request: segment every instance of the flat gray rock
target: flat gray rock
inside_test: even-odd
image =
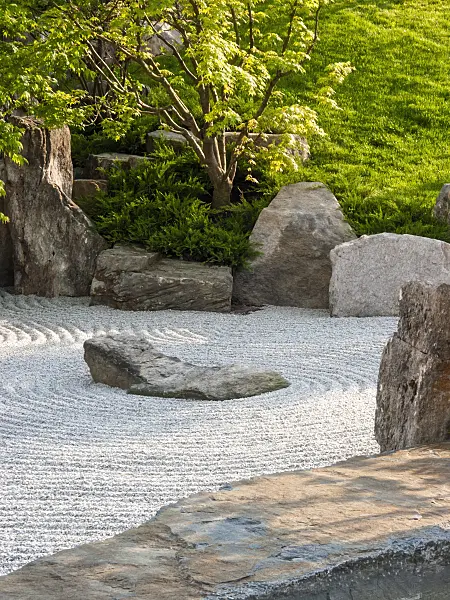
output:
[[[234,365],[209,367],[197,366],[163,354],[150,345],[146,338],[128,334],[105,335],[87,340],[84,344],[84,356],[95,382],[125,389],[134,394],[162,397],[210,400],[224,400],[252,396],[288,387],[289,383],[279,373],[258,371],[252,368]]]
[[[100,304],[123,310],[162,310],[167,309],[230,312],[233,280],[230,267],[214,266],[173,259],[162,259],[161,254],[149,252],[142,248],[131,246],[117,246],[104,252],[99,256],[91,290],[91,305]]]
[[[354,238],[355,234],[345,221],[337,200],[330,191],[321,183],[308,183],[304,182],[283,187],[267,208],[263,209],[251,235],[250,240],[261,253],[251,264],[249,271],[239,271],[235,277],[233,295],[235,302],[246,305],[260,305],[295,306],[305,308],[327,308],[331,273],[330,251],[336,246]]]
[[[89,155],[84,170],[84,178],[94,180],[105,180],[105,172],[112,168],[116,164],[128,168],[134,168],[141,162],[149,159],[147,157],[122,153],[100,153],[102,154]]]
[[[383,353],[378,380],[377,403],[375,426],[375,435],[382,451],[401,449],[428,443],[436,443],[448,440],[450,415],[450,285],[443,284],[436,287],[413,282],[403,288],[400,303],[400,320],[397,332],[388,343]]]
[[[412,280],[437,285],[443,283],[450,283],[450,244],[442,241],[418,236],[383,233],[370,236],[363,236],[356,240],[345,243],[333,249],[330,254],[333,270],[330,285],[330,308],[332,316],[343,317],[395,316],[399,314],[399,296],[402,287]]]
[[[217,491],[200,493],[164,507],[152,520],[114,537],[70,549],[39,559],[0,579],[0,599],[6,600],[349,600],[447,600],[450,581],[450,534],[448,527],[450,499],[446,489],[450,474],[450,444],[444,444],[364,459],[357,458],[325,468],[268,475],[227,485]]]

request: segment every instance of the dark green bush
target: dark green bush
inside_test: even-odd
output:
[[[146,137],[146,133],[159,128],[159,120],[155,117],[142,117],[135,120],[129,131],[119,140],[114,140],[107,137],[101,128],[95,127],[90,127],[82,131],[72,131],[72,160],[74,167],[83,167],[87,159],[90,154],[98,154],[108,152],[121,152],[129,154],[136,154],[141,155],[145,153]]]
[[[236,188],[233,194],[235,201],[231,206],[221,210],[213,210],[210,206],[211,190],[209,180],[205,171],[200,165],[194,153],[188,148],[178,154],[169,146],[160,144],[148,161],[142,161],[135,169],[126,169],[117,164],[108,174],[109,184],[108,193],[99,193],[96,197],[80,202],[81,206],[94,221],[100,233],[111,242],[143,243],[149,250],[158,251],[168,256],[189,260],[239,267],[245,266],[249,259],[257,255],[257,249],[250,246],[249,237],[260,211],[268,204],[276,191],[276,183],[266,175],[259,173],[261,184],[248,183],[242,173],[247,172],[244,164],[236,181]]]

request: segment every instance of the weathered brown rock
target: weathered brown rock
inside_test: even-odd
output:
[[[13,250],[9,224],[4,224],[0,222],[0,287],[8,287],[13,286],[14,282]],[[3,160],[0,160],[0,180],[4,182],[6,178],[5,165]],[[5,214],[5,198],[0,195],[0,213]]]
[[[400,320],[397,332],[388,343],[383,353],[378,384],[375,434],[382,451],[400,449],[430,443],[444,441],[450,438],[450,285],[444,284],[436,287],[418,283],[410,283],[402,289],[400,304]]]
[[[206,400],[226,400],[253,396],[288,387],[289,383],[279,373],[259,370],[250,367],[234,365],[215,366],[211,367],[195,365],[164,354],[155,349],[145,337],[128,334],[115,334],[91,338],[84,343],[84,356],[94,381],[127,390],[133,394],[149,396]]]
[[[246,600],[401,600],[409,599],[445,600],[448,596],[450,552],[450,533],[448,529],[450,498],[447,489],[450,476],[450,444],[443,444],[365,459],[357,458],[325,468],[265,476],[228,485],[219,491],[201,493],[165,507],[149,522],[109,539],[68,550],[38,560],[0,579],[0,599],[5,600]],[[443,576],[430,589],[424,576],[431,574]]]
[[[78,179],[74,179],[73,183],[72,198],[75,202],[81,199],[90,198],[96,195],[100,191],[107,191],[107,180]]]
[[[340,244],[356,237],[351,228],[345,221],[336,198],[322,183],[303,183],[285,186],[267,208],[263,210],[249,239],[262,254],[251,263],[250,270],[237,273],[235,277],[233,296],[236,303],[247,305],[261,305],[265,304],[295,306],[307,308],[327,308],[329,300],[329,286],[331,274],[330,250]]]
[[[60,295],[75,296],[88,295],[98,254],[107,247],[107,243],[95,230],[89,219],[71,199],[73,178],[70,148],[70,132],[68,128],[47,130],[31,119],[21,118],[19,123],[25,130],[23,138],[23,154],[27,161],[27,165],[19,166],[9,160],[5,159],[6,185],[6,211],[11,220],[10,227],[14,256],[14,283],[17,292],[51,297]]]
[[[231,310],[232,276],[230,268],[204,265],[200,263],[161,258],[160,254],[148,252],[142,248],[127,246],[117,246],[112,249],[104,251],[99,257],[95,274],[91,289],[91,305],[101,304],[124,310],[156,310],[171,309],[227,312]]]
[[[84,178],[94,180],[104,180],[106,176],[106,172],[112,168],[116,164],[126,168],[133,168],[143,161],[148,160],[148,158],[143,156],[120,153],[100,153],[102,154],[89,155],[84,170]]]

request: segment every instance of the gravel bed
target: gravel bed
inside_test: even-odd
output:
[[[150,519],[162,505],[198,491],[215,489],[229,481],[279,471],[323,466],[352,456],[378,452],[373,435],[376,383],[381,351],[397,325],[395,318],[331,319],[326,311],[271,307],[245,315],[166,311],[141,313],[116,311],[105,307],[88,307],[88,299],[48,299],[10,295],[0,290],[0,574],[7,573],[40,556],[79,544],[110,536]],[[92,382],[83,358],[82,343],[92,335],[114,331],[143,332],[158,349],[196,363],[205,365],[239,363],[277,370],[293,384],[289,388],[252,398],[218,402],[191,401],[134,396]]]

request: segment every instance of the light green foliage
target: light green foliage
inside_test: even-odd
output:
[[[107,193],[99,193],[96,197],[80,201],[80,205],[94,221],[99,232],[111,242],[142,243],[150,250],[161,252],[165,255],[190,260],[241,267],[258,252],[249,244],[249,235],[262,208],[268,204],[274,193],[274,182],[261,174],[264,184],[259,186],[257,199],[251,183],[236,179],[241,188],[246,187],[246,198],[224,209],[212,209],[210,202],[211,185],[206,174],[192,150],[188,148],[178,154],[171,148],[160,144],[148,161],[143,161],[134,169],[125,169],[118,164],[108,173],[109,185]]]
[[[0,0],[0,14],[5,10],[6,17],[2,32],[11,39],[0,43],[0,68],[8,73],[0,85],[0,105],[23,109],[42,118],[52,127],[65,122],[74,125],[102,119],[103,128],[109,136],[117,139],[124,135],[138,115],[158,115],[163,125],[184,135],[207,171],[214,188],[213,205],[229,204],[238,158],[244,154],[254,159],[257,152],[248,133],[285,132],[309,137],[323,132],[318,125],[316,112],[283,92],[278,84],[288,75],[302,76],[318,37],[319,13],[328,0],[194,0],[181,3],[168,0],[58,0],[39,3],[38,11],[33,0]],[[177,31],[183,40],[183,46],[169,44],[172,56],[153,56],[148,43],[149,38],[161,38],[159,27],[163,22]],[[294,136],[286,136],[284,143],[272,148],[270,154],[272,168],[280,171],[292,167],[292,157],[287,151],[295,142]],[[349,64],[342,62],[328,69],[326,81],[321,80],[319,94],[330,102],[333,94],[332,83],[341,81],[350,71]],[[100,80],[108,89],[92,103],[87,97],[88,81]],[[240,136],[230,156],[225,150],[224,132],[228,129],[239,130]],[[84,82],[84,89],[65,85],[69,75]]]
[[[321,23],[322,39],[319,52],[313,55],[305,78],[291,77],[283,83],[285,94],[292,94],[292,102],[308,103],[319,111],[320,121],[328,136],[315,140],[312,145],[312,160],[297,175],[299,180],[317,180],[325,182],[335,193],[357,234],[371,234],[385,231],[416,234],[450,241],[449,229],[432,218],[432,207],[442,185],[450,180],[449,128],[450,114],[449,6],[447,0],[361,0],[337,0],[324,14]],[[313,104],[317,78],[327,64],[345,59],[354,65],[355,71],[338,90],[337,97],[341,110],[335,112]]]

